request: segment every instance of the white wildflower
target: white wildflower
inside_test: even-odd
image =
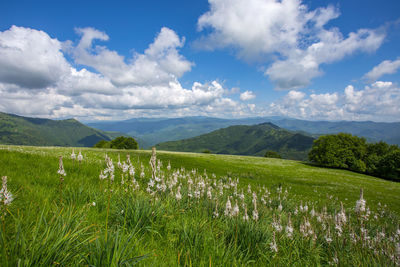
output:
[[[100,180],[102,180],[107,178],[107,174],[102,171],[101,171],[99,176]]]
[[[235,205],[232,211],[232,215],[233,217],[237,217],[238,216],[240,211],[239,212],[239,207],[236,199]]]
[[[316,213],[313,205],[311,212],[310,210],[311,219],[312,218],[316,215]]]
[[[363,198],[363,189],[360,189],[360,198],[361,199],[357,200],[355,209],[356,213],[361,213],[365,212],[366,208],[366,202]]]
[[[278,232],[278,233],[282,231],[283,228],[281,224],[281,220],[279,216],[279,220],[276,220],[276,218],[274,214],[273,219],[272,225],[276,232]]]
[[[278,207],[278,211],[280,211],[281,212],[283,208],[281,202],[280,203]]]
[[[343,205],[342,201],[341,204],[341,210],[336,216],[336,221],[339,223],[337,224],[345,225],[347,221],[347,219]]]
[[[225,209],[224,214],[226,216],[231,217],[232,213],[232,208],[231,204],[230,197],[228,197],[228,200],[227,200]]]
[[[254,209],[252,215],[254,216],[252,216],[254,221],[258,221],[259,216],[258,213],[257,209]]]
[[[290,238],[292,238],[293,234],[293,230],[294,230],[292,226],[291,217],[289,213],[289,216],[288,223],[285,229],[287,237]]]
[[[303,208],[303,211],[306,212],[308,211],[308,207],[307,203],[306,203]]]
[[[122,170],[122,172],[125,173],[129,170],[129,166],[126,162],[123,162],[122,166],[121,164]]]
[[[7,184],[7,176],[3,176],[2,179],[2,187],[0,191],[0,202],[4,205],[9,205],[13,200],[14,199],[12,193],[8,191]]]
[[[179,185],[175,196],[178,201],[182,199],[181,192],[180,194],[181,186]]]
[[[122,165],[120,161],[120,154],[118,154],[118,159],[117,166],[120,168],[122,168]]]
[[[208,199],[212,200],[212,188],[213,187],[209,186],[207,191],[207,195]]]
[[[153,180],[151,179],[150,178],[148,185],[151,189],[152,186],[153,188],[155,184]]]
[[[273,239],[271,243],[270,242],[270,247],[271,251],[277,253],[278,251],[277,242],[276,244],[275,236],[275,232],[273,232]]]
[[[81,153],[81,151],[80,149],[77,157],[77,159],[80,163],[81,161],[82,163],[83,157]]]
[[[62,156],[60,156],[59,159],[59,168],[57,172],[59,174],[61,175],[59,176],[66,176],[66,173],[63,166]]]
[[[71,155],[71,159],[75,160],[76,158],[76,153],[75,155],[74,150],[73,148]]]
[[[170,171],[171,169],[170,161],[169,161],[167,166],[167,170]]]

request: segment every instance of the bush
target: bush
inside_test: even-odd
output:
[[[108,141],[102,140],[100,141],[93,146],[96,148],[110,148],[110,142]]]
[[[265,157],[270,158],[280,158],[278,159],[282,158],[280,154],[274,151],[267,151],[266,150]]]
[[[116,149],[138,149],[138,144],[134,138],[130,137],[125,137],[121,136],[116,138],[110,142],[110,147]]]
[[[104,148],[123,149],[138,149],[138,145],[137,141],[134,138],[130,137],[126,137],[120,136],[111,141],[107,141],[103,140],[99,141],[98,143],[94,145],[94,147],[99,148]]]

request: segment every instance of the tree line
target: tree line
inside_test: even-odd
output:
[[[338,134],[326,135],[322,136],[315,140],[309,153],[309,160],[312,162],[322,166],[346,169],[375,176],[387,179],[400,181],[400,148],[396,145],[390,145],[382,141],[375,143],[368,143],[365,138],[360,137],[345,133],[340,133]]]

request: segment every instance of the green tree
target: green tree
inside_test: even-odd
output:
[[[134,138],[130,137],[125,137],[121,136],[116,138],[110,142],[110,147],[116,149],[138,149],[138,144]]]
[[[395,180],[400,180],[400,149],[394,150],[382,157],[378,164],[377,171],[378,176]]]
[[[384,178],[396,180],[400,180],[400,148],[396,145],[390,145],[384,142],[372,143],[366,143],[365,139],[347,134],[340,133],[336,135],[330,135],[322,136],[315,140],[309,155],[309,160],[323,166],[342,168],[365,173]]]
[[[366,172],[366,165],[364,161],[367,154],[367,146],[365,138],[361,138],[350,134],[342,133],[334,135],[328,135],[322,136],[315,140],[309,154],[309,160],[323,166],[333,167],[347,169],[360,172]]]

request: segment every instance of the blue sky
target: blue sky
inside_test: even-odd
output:
[[[396,0],[386,1],[367,1],[231,0],[181,1],[0,1],[0,111],[35,117],[61,118],[74,117],[83,121],[119,119],[138,117],[172,117],[199,115],[231,118],[275,115],[314,120],[354,120],[399,121],[400,115],[400,2]]]

